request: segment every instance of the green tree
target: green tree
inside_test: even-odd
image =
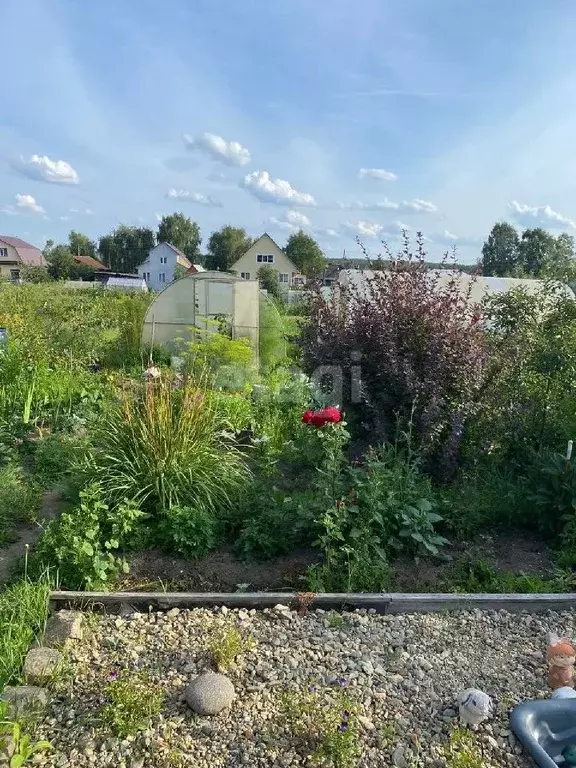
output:
[[[296,266],[300,272],[310,278],[318,276],[327,265],[327,261],[318,244],[312,237],[300,230],[290,235],[284,250],[286,254]]]
[[[281,297],[279,278],[279,274],[278,271],[269,265],[265,265],[260,267],[257,273],[257,277],[261,288],[266,290],[270,296],[277,298]]]
[[[101,260],[110,270],[126,273],[134,273],[137,269],[148,257],[149,251],[155,246],[155,237],[153,231],[146,227],[140,227],[121,225],[109,234],[100,238],[98,248]]]
[[[86,235],[72,230],[68,235],[69,248],[72,255],[76,255],[89,256],[95,258],[97,257],[97,247],[96,242],[92,240]]]
[[[205,268],[222,271],[228,271],[235,262],[250,248],[253,243],[253,239],[249,237],[243,228],[238,228],[227,225],[217,231],[213,232],[208,241],[208,252],[206,258]]]
[[[540,277],[544,270],[553,263],[557,250],[557,241],[555,237],[541,228],[533,228],[524,230],[520,241],[518,255],[519,253],[518,263],[521,273],[531,277]]]
[[[158,226],[157,239],[158,243],[165,242],[169,243],[183,252],[192,263],[199,263],[201,238],[199,225],[186,216],[182,213],[175,213],[163,216]]]
[[[481,264],[483,276],[508,276],[514,273],[518,267],[519,243],[517,230],[506,222],[499,222],[494,225],[487,240],[482,247],[482,255]]]
[[[48,263],[48,272],[50,277],[55,280],[65,280],[69,279],[74,268],[75,263],[67,245],[62,244],[51,247],[45,255]]]

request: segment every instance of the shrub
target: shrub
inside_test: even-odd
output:
[[[213,512],[201,507],[197,508],[173,506],[164,511],[162,525],[162,529],[166,545],[176,552],[188,557],[199,557],[215,547],[218,539],[218,521]]]
[[[111,405],[93,426],[93,448],[89,460],[88,472],[100,482],[105,497],[113,504],[125,498],[132,499],[150,514],[158,514],[174,506],[191,508],[200,513],[217,515],[234,503],[249,474],[245,461],[232,440],[221,432],[218,413],[204,387],[188,382],[180,389],[174,388],[169,381],[162,379],[122,393],[120,401]]]
[[[43,486],[49,488],[62,481],[69,472],[76,458],[79,447],[73,440],[60,434],[52,434],[41,440],[36,444],[34,455],[34,472],[36,477]]]
[[[482,400],[483,404],[471,434],[472,450],[493,455],[502,462],[511,462],[519,471],[532,462],[535,454],[548,450],[556,450],[576,433],[576,419],[573,406],[576,388],[576,302],[565,294],[563,287],[551,283],[533,294],[519,288],[486,300],[484,309],[488,330],[487,343],[490,359]]]
[[[324,556],[324,562],[309,571],[309,587],[315,591],[381,591],[387,587],[390,575],[388,561],[402,551],[414,554],[436,554],[447,541],[435,531],[435,525],[443,520],[435,511],[436,501],[429,479],[419,471],[418,461],[407,446],[404,450],[398,444],[369,452],[363,465],[347,467],[337,480],[330,483],[331,490],[324,494],[327,499],[333,492],[337,496],[316,521],[321,531],[318,542]]]
[[[128,570],[127,563],[115,554],[121,548],[126,547],[145,515],[131,501],[124,501],[111,508],[103,499],[102,488],[97,484],[92,484],[80,492],[80,505],[70,510],[63,512],[59,520],[50,522],[37,544],[35,554],[36,568],[40,570],[49,569],[54,572],[57,582],[70,589],[96,589],[104,587],[120,573]]]
[[[412,254],[406,237],[404,251],[399,260],[392,260],[380,271],[326,300],[319,290],[311,300],[310,317],[301,339],[305,369],[311,374],[323,366],[334,366],[344,381],[343,405],[348,412],[357,414],[367,425],[369,442],[375,443],[392,442],[412,424],[418,448],[429,470],[439,479],[445,481],[452,477],[458,465],[460,444],[464,427],[472,413],[483,381],[484,345],[479,310],[469,304],[469,290],[464,290],[457,273],[447,283],[426,268],[422,240],[418,239],[416,255]]]

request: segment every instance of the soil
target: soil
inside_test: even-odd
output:
[[[30,523],[22,523],[15,526],[14,531],[14,541],[5,547],[0,548],[0,584],[9,580],[17,569],[19,562],[25,557],[26,545],[33,546],[41,535],[43,525],[58,515],[63,505],[57,491],[50,491],[44,494],[42,505],[36,522]]]
[[[123,585],[123,589],[156,590],[161,586],[168,591],[196,591],[200,592],[217,591],[233,592],[238,591],[291,591],[304,589],[303,577],[308,567],[320,559],[318,553],[310,549],[301,549],[284,556],[277,557],[260,563],[245,563],[237,559],[231,550],[217,551],[197,560],[178,558],[158,550],[154,550],[134,555],[130,561],[130,573]]]
[[[155,550],[133,556],[130,562],[130,574],[122,585],[123,589],[141,591],[164,589],[168,591],[227,591],[288,591],[305,589],[305,573],[309,566],[320,561],[319,553],[310,549],[304,549],[260,563],[245,563],[238,560],[230,550],[219,551],[194,561],[174,557],[159,550]],[[462,542],[450,548],[451,561],[421,560],[416,564],[412,558],[400,558],[394,565],[391,591],[414,592],[446,591],[441,585],[449,580],[450,572],[457,563],[471,560],[485,560],[499,570],[543,576],[550,575],[553,564],[551,553],[535,538],[525,533],[482,535],[473,542]]]

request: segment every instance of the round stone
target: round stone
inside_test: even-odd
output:
[[[185,700],[192,710],[201,715],[215,715],[231,706],[236,694],[233,684],[226,675],[208,672],[200,675],[193,679],[185,691]]]

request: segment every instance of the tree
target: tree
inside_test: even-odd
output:
[[[69,234],[68,240],[69,242],[69,248],[72,255],[78,255],[89,256],[95,258],[97,257],[97,247],[96,242],[92,240],[86,235],[72,230]]]
[[[312,237],[300,230],[290,235],[284,250],[286,254],[296,266],[300,272],[310,278],[318,276],[326,266],[327,262],[325,257],[318,244]]]
[[[532,277],[539,277],[545,267],[553,262],[557,247],[557,242],[555,237],[541,228],[534,228],[523,231],[519,246],[519,256],[518,260],[520,269],[523,274]]]
[[[519,248],[518,232],[508,222],[499,222],[494,225],[487,240],[482,247],[482,255],[481,264],[483,276],[507,276],[515,272],[518,266]]]
[[[243,228],[238,228],[227,225],[217,231],[213,232],[208,241],[208,253],[206,257],[206,268],[222,271],[228,271],[235,262],[250,248],[253,243],[253,239],[248,236]]]
[[[69,279],[73,270],[75,263],[73,259],[68,246],[62,244],[51,247],[45,255],[48,262],[48,272],[51,278],[55,280],[64,280]]]
[[[281,296],[278,271],[269,265],[264,265],[257,271],[257,277],[261,288],[266,290],[271,297],[280,298]]]
[[[121,225],[109,234],[100,238],[98,250],[103,263],[111,270],[126,273],[134,273],[137,269],[148,257],[149,251],[155,246],[155,237],[153,231],[146,227],[140,227]]]
[[[182,213],[176,213],[163,216],[158,226],[157,239],[158,243],[166,242],[171,244],[183,252],[192,263],[198,263],[200,255],[200,245],[201,241],[200,228],[198,224],[187,217]]]

